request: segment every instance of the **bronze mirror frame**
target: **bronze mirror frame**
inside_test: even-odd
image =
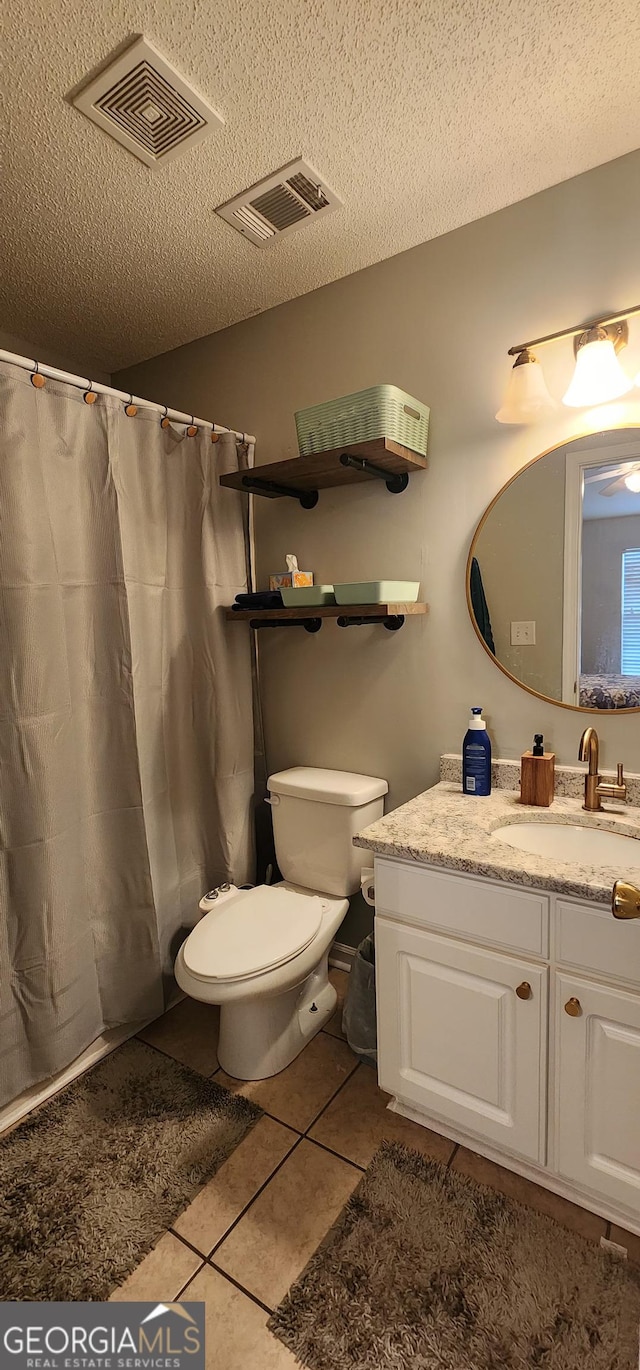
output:
[[[640,423],[618,424],[615,428],[587,430],[554,444],[530,460],[504,483],[485,510],[474,531],[467,559],[465,575],[465,585],[467,608],[475,634],[487,656],[505,677],[534,697],[552,705],[575,712],[592,714],[600,718],[626,717],[640,713],[640,706],[617,709],[600,709],[565,702],[540,693],[514,676],[489,649],[478,627],[472,607],[470,588],[471,565],[476,552],[477,542],[487,520],[501,497],[525,470],[553,453],[591,437],[596,438],[600,433],[629,432],[640,432]]]

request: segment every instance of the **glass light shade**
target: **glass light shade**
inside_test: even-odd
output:
[[[629,473],[625,478],[624,483],[629,490],[634,493],[640,493],[640,470]]]
[[[621,367],[616,355],[613,342],[609,339],[600,338],[583,344],[578,352],[573,376],[562,402],[569,407],[595,406],[619,398],[627,393],[632,387],[632,382]]]
[[[548,390],[541,365],[534,356],[530,355],[526,361],[517,361],[511,370],[502,405],[495,416],[498,422],[512,424],[525,424],[534,422],[552,411],[556,408],[556,403]]]

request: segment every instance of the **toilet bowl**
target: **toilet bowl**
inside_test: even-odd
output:
[[[344,772],[298,767],[271,776],[268,783],[273,814],[276,855],[284,878],[279,884],[240,890],[233,886],[221,890],[211,907],[180,948],[175,965],[177,983],[192,998],[221,1006],[218,1058],[223,1069],[233,1077],[246,1080],[266,1079],[284,1069],[332,1016],[338,997],[328,978],[328,952],[348,908],[348,896],[359,889],[362,860],[352,841],[354,834],[382,815],[386,780]]]
[[[306,1043],[331,1017],[337,1002],[336,991],[328,979],[328,951],[348,908],[348,900],[315,894],[284,883],[270,887],[262,886],[248,892],[232,889],[219,897],[215,909],[208,913],[180,949],[175,966],[176,979],[185,993],[204,1002],[221,1005],[218,1058],[225,1072],[238,1079],[263,1079],[279,1072],[294,1059]],[[257,969],[256,949],[245,930],[253,896],[271,895],[277,899],[279,895],[295,894],[300,901],[308,900],[310,915],[318,911],[317,929],[306,943],[288,957],[279,954],[274,965],[267,944],[261,954],[267,964]],[[232,974],[213,974],[204,969],[214,965],[220,952],[220,921],[223,914],[237,915],[237,954]],[[200,942],[194,952],[194,933],[200,934]],[[204,954],[205,937],[209,944],[210,957]],[[242,954],[246,955],[246,971],[242,967]],[[198,963],[201,956],[199,972],[193,969]]]

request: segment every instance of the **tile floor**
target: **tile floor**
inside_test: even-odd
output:
[[[330,971],[340,1002],[331,1020],[287,1070],[272,1079],[252,1084],[231,1079],[217,1066],[217,1009],[186,999],[139,1034],[150,1044],[231,1089],[246,1094],[262,1106],[265,1115],[111,1299],[175,1300],[179,1297],[205,1301],[207,1314],[208,1367],[212,1370],[285,1370],[297,1364],[290,1352],[266,1330],[268,1318],[338,1215],[383,1138],[399,1140],[556,1218],[559,1222],[595,1240],[607,1235],[627,1247],[631,1259],[640,1260],[640,1239],[611,1226],[608,1222],[422,1127],[385,1110],[388,1096],[378,1089],[374,1070],[356,1060],[341,1032],[341,1004],[347,981],[346,972]]]

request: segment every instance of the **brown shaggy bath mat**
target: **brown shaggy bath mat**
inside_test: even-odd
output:
[[[189,1202],[200,1186],[215,1173],[261,1114],[260,1108],[133,1038],[42,1106],[33,1116],[0,1141],[0,1298],[4,1300],[104,1300],[125,1279]]]
[[[384,1142],[338,1220],[268,1323],[270,1328],[310,1370],[494,1370],[636,1370],[638,1363],[638,1321],[640,1317],[640,1270],[604,1255],[596,1245],[563,1229],[552,1220],[398,1144]]]

